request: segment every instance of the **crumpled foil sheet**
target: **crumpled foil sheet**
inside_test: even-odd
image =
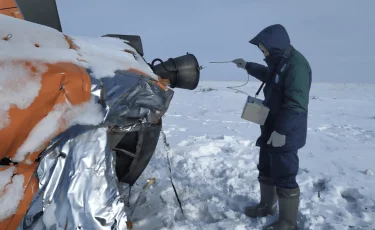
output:
[[[75,125],[52,140],[46,150],[41,154],[41,158],[37,173],[39,181],[39,189],[18,230],[36,229],[40,230],[49,229],[118,230],[127,229],[126,225],[127,217],[125,210],[125,203],[119,189],[119,184],[115,171],[115,154],[110,148],[108,137],[110,127],[117,127],[123,130],[130,131],[158,121],[168,109],[173,93],[171,89],[164,90],[159,87],[151,79],[129,71],[117,71],[114,77],[96,79],[92,77],[92,95],[96,102],[101,104],[103,111],[103,122],[96,126]]]

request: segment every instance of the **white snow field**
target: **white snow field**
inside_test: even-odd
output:
[[[254,204],[260,199],[257,178],[258,147],[254,145],[260,131],[258,126],[240,118],[246,94],[237,93],[225,87],[242,84],[239,82],[201,82],[199,87],[193,91],[177,90],[169,110],[164,119],[164,130],[171,147],[170,155],[172,164],[173,180],[181,200],[186,219],[181,213],[170,182],[166,155],[161,138],[153,158],[133,189],[130,204],[134,204],[138,190],[151,177],[156,177],[156,183],[147,191],[146,198],[141,203],[134,217],[134,229],[190,229],[232,229],[237,230],[260,229],[263,224],[271,222],[277,217],[250,219],[242,213],[245,205]],[[298,221],[300,229],[335,229],[339,230],[352,229],[375,229],[375,85],[365,84],[343,84],[313,83],[310,96],[308,134],[308,144],[299,152],[300,162],[300,170],[297,178],[301,188],[301,201]],[[260,84],[252,82],[240,89],[254,96]]]

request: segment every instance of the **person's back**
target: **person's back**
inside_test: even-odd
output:
[[[270,147],[267,143],[268,137],[274,131],[286,136],[285,146],[281,146],[285,149],[294,150],[300,149],[305,146],[307,135],[307,124],[309,99],[312,77],[312,73],[310,65],[307,59],[295,48],[293,46],[291,52],[285,64],[285,69],[281,69],[278,74],[280,79],[280,86],[272,87],[274,91],[271,93],[275,99],[271,99],[270,101],[277,101],[277,109],[273,112],[271,112],[269,119],[268,127],[265,128],[266,131],[258,142],[258,146],[262,146],[266,148]]]
[[[286,68],[294,68],[301,69],[301,73],[298,74],[299,80],[302,84],[300,89],[304,92],[301,93],[295,92],[295,95],[293,95],[293,99],[296,100],[292,105],[293,105],[292,109],[297,112],[301,112],[305,111],[306,112],[308,111],[309,97],[309,93],[311,85],[311,75],[312,73],[310,65],[308,61],[302,53],[301,53],[294,47],[293,51],[292,51]]]

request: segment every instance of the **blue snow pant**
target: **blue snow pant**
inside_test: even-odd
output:
[[[297,154],[299,150],[275,150],[275,148],[271,151],[267,149],[260,148],[259,157],[259,163],[257,167],[259,171],[259,178],[264,177],[272,178],[272,182],[274,186],[291,189],[297,188],[298,186],[296,179],[297,174],[299,169],[299,158]]]

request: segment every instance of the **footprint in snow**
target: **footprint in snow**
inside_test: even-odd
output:
[[[342,198],[343,198],[349,203],[354,203],[358,201],[356,200],[362,199],[365,197],[357,190],[359,189],[353,188],[349,188],[344,190],[341,193]]]
[[[368,219],[366,221],[364,218],[366,215],[366,213],[369,214],[373,213],[375,208],[374,203],[374,201],[370,199],[365,197],[358,189],[354,188],[347,188],[341,192],[341,197],[347,202],[346,209],[352,216],[356,216],[357,217],[365,224],[372,221]]]

